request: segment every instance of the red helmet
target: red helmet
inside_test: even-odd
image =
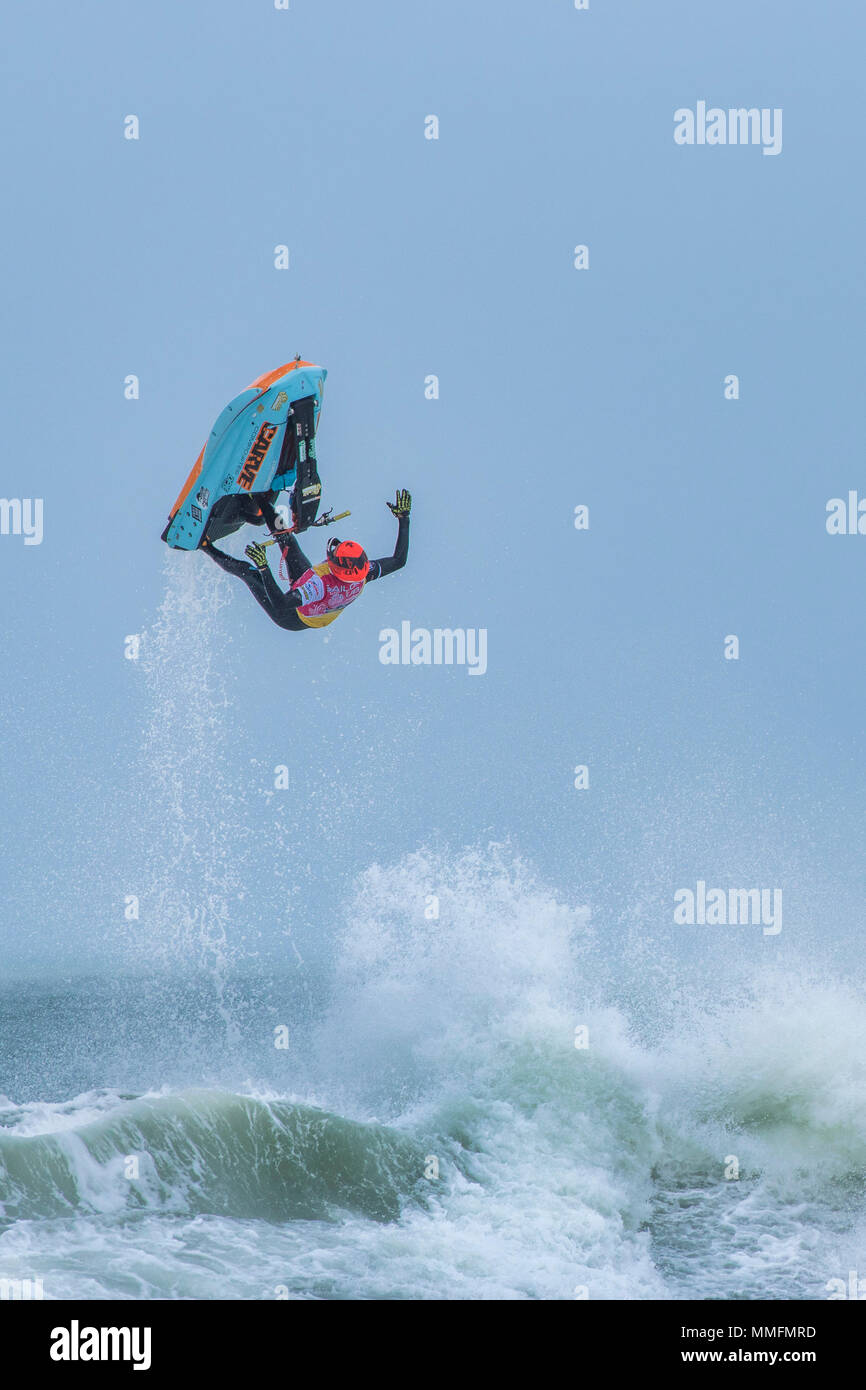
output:
[[[345,582],[359,583],[365,580],[370,569],[368,558],[363,548],[355,541],[342,541],[333,537],[328,543],[327,556],[331,574]]]

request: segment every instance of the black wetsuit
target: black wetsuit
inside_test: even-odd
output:
[[[311,630],[296,611],[305,601],[299,591],[291,589],[286,593],[281,590],[269,567],[261,570],[247,561],[232,557],[217,549],[210,543],[203,548],[223,570],[242,579],[258,602],[277,626],[292,631]],[[405,566],[408,554],[409,530],[409,516],[398,517],[398,535],[393,555],[372,561],[366,580],[368,584]],[[293,534],[280,540],[280,546],[287,565],[290,583],[294,584],[304,574],[312,568],[312,564],[300,548]]]

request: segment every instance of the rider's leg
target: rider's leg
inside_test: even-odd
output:
[[[297,615],[297,605],[288,603],[285,596],[275,581],[269,568],[259,569],[245,561],[225,554],[210,543],[200,547],[226,572],[240,578],[246,585],[256,600],[278,626],[294,631],[306,630],[306,626]]]
[[[301,549],[294,535],[287,535],[279,541],[283,557],[286,562],[289,580],[292,585],[304,574],[312,568],[311,562]]]

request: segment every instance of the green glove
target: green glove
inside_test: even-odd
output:
[[[245,553],[247,556],[258,569],[263,570],[268,568],[268,558],[263,544],[252,542],[245,547]]]
[[[403,517],[409,517],[411,512],[412,499],[410,493],[404,489],[402,490],[397,490],[394,504],[388,501],[387,505],[394,516],[399,519]]]

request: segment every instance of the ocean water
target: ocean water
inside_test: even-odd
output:
[[[293,1034],[309,1005],[295,978],[237,978],[218,999],[207,981],[83,982],[4,994],[2,1047],[13,1098],[0,1097],[0,1272],[6,1278],[42,1278],[47,1297],[533,1299],[737,1298],[823,1298],[827,1282],[862,1266],[866,1121],[862,1071],[866,1026],[861,1005],[843,990],[768,979],[747,1004],[699,1014],[654,1047],[636,1040],[623,1009],[596,1004],[581,983],[581,917],[480,856],[452,864],[453,897],[441,905],[440,932],[392,908],[414,875],[426,881],[431,868],[420,855],[415,862],[369,876],[358,891],[363,930],[347,940],[337,979],[321,983],[312,1017]],[[270,1035],[288,1018],[291,1047],[278,1051]],[[589,1028],[589,1047],[574,1047],[575,1020]],[[738,1158],[739,1180],[724,1179],[731,1154]],[[227,1038],[226,1011],[242,1041]]]
[[[221,734],[232,707],[207,635],[227,592],[222,578],[169,557],[165,603],[146,650],[151,721],[139,755],[151,781],[141,798],[155,815],[146,842],[148,931],[131,922],[122,970],[7,983],[0,992],[0,1278],[41,1280],[46,1298],[561,1300],[826,1299],[828,1281],[866,1267],[866,1011],[857,982],[803,961],[706,978],[686,962],[614,957],[609,935],[582,904],[567,902],[508,846],[424,847],[356,874],[318,954],[286,924],[278,949],[263,953],[239,929],[255,891],[256,837],[230,784],[212,766],[204,783],[202,749]],[[175,718],[195,681],[199,722],[177,744]],[[194,646],[196,669],[176,656]]]

